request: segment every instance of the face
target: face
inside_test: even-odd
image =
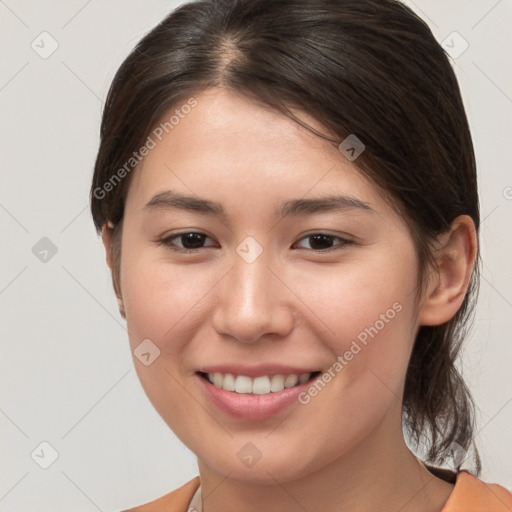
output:
[[[415,293],[418,271],[415,247],[403,219],[388,205],[379,189],[364,178],[354,165],[334,146],[277,113],[220,89],[210,89],[196,96],[197,105],[156,143],[132,178],[126,202],[121,249],[121,287],[132,352],[149,352],[144,364],[134,358],[138,375],[149,399],[168,425],[207,467],[236,479],[266,482],[296,479],[367,446],[381,435],[400,434],[401,394],[418,322]],[[301,118],[321,131],[320,124],[302,113]]]

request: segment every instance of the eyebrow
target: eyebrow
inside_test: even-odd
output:
[[[352,196],[338,195],[326,195],[315,198],[303,198],[285,201],[276,206],[274,212],[276,217],[282,218],[292,216],[313,214],[332,211],[354,210],[359,210],[375,214],[375,210],[366,202]],[[192,211],[212,215],[227,220],[227,214],[222,204],[196,196],[183,195],[170,190],[165,190],[154,195],[144,207],[143,210],[149,211],[163,209],[178,209],[188,211]]]

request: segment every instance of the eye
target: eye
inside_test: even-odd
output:
[[[174,251],[189,252],[196,252],[201,249],[215,246],[214,244],[204,245],[207,240],[212,240],[209,236],[204,233],[198,232],[183,232],[166,237],[158,242],[159,245],[164,245]],[[340,249],[353,243],[352,241],[342,237],[325,233],[312,233],[302,238],[294,245],[301,249],[309,249],[318,252],[327,252]]]
[[[211,239],[208,235],[198,232],[185,232],[170,236],[160,240],[159,245],[162,244],[168,247],[172,250],[188,252],[192,252],[204,248],[211,247],[214,245],[204,246],[205,240]]]
[[[339,249],[343,249],[343,247],[349,245],[353,243],[352,241],[341,237],[325,233],[313,233],[306,236],[299,240],[298,244],[302,243],[302,241],[306,241],[309,247],[298,247],[301,248],[311,249],[317,252],[326,252]],[[337,239],[338,243],[334,244]]]

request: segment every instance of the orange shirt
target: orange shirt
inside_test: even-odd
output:
[[[454,488],[447,502],[441,512],[512,512],[512,494],[500,485],[485,483],[468,472],[463,470],[457,474]],[[197,476],[183,486],[156,500],[123,512],[187,512],[190,502],[200,483],[200,478]]]

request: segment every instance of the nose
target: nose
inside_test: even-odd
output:
[[[263,337],[274,335],[278,337],[283,337],[289,334],[293,327],[292,294],[278,277],[279,273],[269,267],[269,259],[263,255],[253,262],[248,263],[236,255],[233,266],[218,286],[216,298],[217,302],[213,316],[213,326],[219,334],[232,337],[243,343],[255,343]]]

